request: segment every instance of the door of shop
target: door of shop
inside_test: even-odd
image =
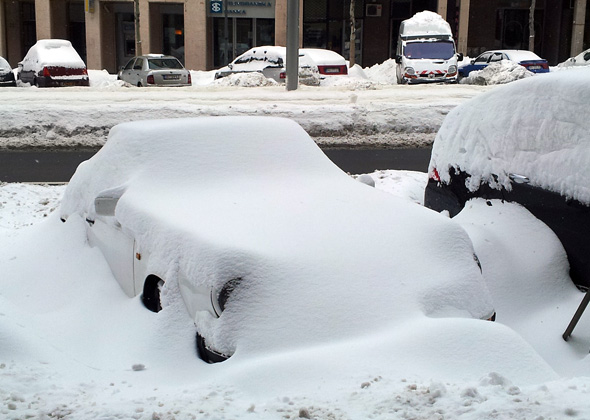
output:
[[[214,40],[214,65],[217,69],[229,63],[236,57],[255,46],[266,45],[274,45],[274,19],[250,18],[221,17],[219,18],[214,18],[213,26]]]

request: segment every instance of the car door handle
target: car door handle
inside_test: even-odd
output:
[[[512,173],[510,173],[509,176],[509,178],[513,181],[518,184],[527,184],[530,182],[529,178],[523,175],[516,174]]]

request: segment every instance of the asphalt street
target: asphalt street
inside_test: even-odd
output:
[[[52,183],[67,182],[71,177],[79,164],[93,156],[98,149],[87,149],[74,151],[63,150],[51,151],[20,150],[16,151],[6,150],[0,151],[0,182],[40,182]],[[329,148],[324,150],[327,156],[344,171],[354,174],[367,173],[385,169],[427,171],[431,148],[397,149],[360,149],[356,148],[336,149]]]

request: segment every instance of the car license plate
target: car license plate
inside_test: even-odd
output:
[[[339,73],[340,71],[340,69],[336,67],[327,67],[325,70],[325,72],[330,74]]]
[[[167,75],[163,75],[163,79],[166,80],[178,80],[180,79],[180,75],[173,74],[169,74]]]
[[[538,65],[533,65],[535,66],[528,66],[528,69],[531,70],[540,70],[542,67]]]

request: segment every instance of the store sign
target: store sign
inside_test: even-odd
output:
[[[232,1],[226,0],[209,0],[208,16],[213,17],[221,17],[226,15],[230,17],[259,18],[267,18],[274,19],[275,15],[275,0],[267,1],[254,1],[236,0]]]

